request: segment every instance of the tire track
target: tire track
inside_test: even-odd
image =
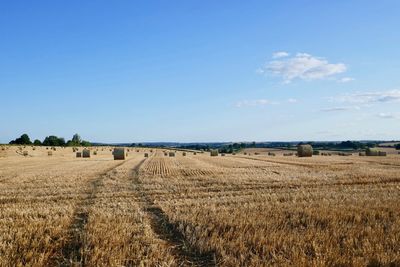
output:
[[[167,215],[151,198],[146,192],[139,178],[139,174],[140,168],[147,159],[143,159],[133,170],[132,175],[133,186],[136,191],[141,202],[142,209],[145,211],[149,218],[151,227],[155,234],[161,239],[168,243],[173,254],[176,258],[178,262],[178,266],[216,266],[216,260],[214,251],[203,252],[198,248],[191,245],[185,236],[178,230],[178,223],[171,222]]]
[[[49,266],[70,266],[72,265],[85,266],[85,259],[82,250],[84,243],[84,238],[85,228],[88,221],[90,208],[94,203],[100,188],[103,184],[104,179],[114,170],[125,163],[127,161],[123,161],[113,166],[108,168],[88,183],[88,189],[82,192],[83,197],[81,201],[77,203],[77,206],[73,214],[73,220],[69,226],[67,231],[68,235],[65,242],[59,250],[60,252],[53,257],[50,261]]]

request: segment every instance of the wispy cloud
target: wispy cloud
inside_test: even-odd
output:
[[[286,101],[289,103],[297,103],[298,101],[299,100],[292,98],[290,98]]]
[[[393,119],[397,117],[394,115],[395,114],[390,113],[380,113],[377,115],[379,118],[386,119]]]
[[[287,52],[282,51],[278,51],[278,52],[273,53],[272,57],[275,59],[279,58],[288,57],[290,54]]]
[[[254,100],[246,100],[240,101],[236,103],[236,107],[241,108],[241,107],[258,106],[263,106],[268,105],[277,104],[279,103],[275,102],[265,99],[258,99]]]
[[[348,69],[344,63],[338,63],[334,64],[330,63],[324,58],[317,57],[304,53],[298,53],[290,58],[288,52],[277,52],[271,56],[275,59],[279,58],[279,60],[273,60],[266,63],[264,67],[259,69],[257,72],[262,73],[269,73],[281,77],[285,83],[289,83],[296,79],[308,81],[325,79],[344,72]]]
[[[364,104],[383,103],[400,102],[400,90],[391,90],[389,91],[364,92],[358,92],[351,94],[346,94],[331,98],[332,101],[346,103],[357,103]]]
[[[331,107],[320,109],[320,111],[325,112],[331,112],[346,111],[353,110],[357,110],[360,108],[357,106],[341,106],[339,107]]]
[[[354,81],[356,79],[349,77],[345,77],[340,79],[337,81],[341,83],[346,83]]]

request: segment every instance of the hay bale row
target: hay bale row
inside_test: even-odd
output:
[[[268,152],[268,156],[276,156],[276,154],[272,152]]]
[[[366,156],[366,153],[364,152],[359,152],[359,156]]]
[[[321,156],[332,156],[332,154],[331,153],[323,152],[322,151]]]
[[[373,148],[367,148],[365,154],[366,152],[366,156],[387,156],[387,153],[382,151],[377,150],[379,149]]]
[[[352,156],[352,153],[339,152],[338,155],[341,156]]]
[[[293,153],[284,153],[283,156],[293,156],[295,154]]]
[[[313,149],[311,145],[299,145],[297,148],[297,153],[298,157],[312,157],[313,155]]]
[[[378,156],[387,156],[387,152],[379,151],[378,154]]]

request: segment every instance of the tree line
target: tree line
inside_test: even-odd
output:
[[[74,134],[71,140],[65,141],[66,140],[62,137],[58,137],[54,135],[47,136],[43,141],[36,139],[32,142],[28,134],[23,134],[18,138],[16,138],[16,139],[9,142],[9,144],[27,145],[44,146],[91,146],[91,142],[83,140],[82,139],[79,134]]]

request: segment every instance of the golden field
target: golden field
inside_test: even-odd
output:
[[[386,157],[365,157],[315,156],[311,158],[286,157],[279,153],[273,158],[264,152],[259,155],[243,154],[210,157],[208,153],[187,154],[177,151],[175,157],[164,156],[163,150],[131,149],[126,161],[114,161],[109,147],[91,149],[99,151],[90,158],[76,158],[71,148],[56,148],[51,157],[45,147],[25,148],[29,155],[24,157],[16,146],[8,146],[0,160],[0,266],[386,266],[400,266],[400,155],[390,154]],[[150,157],[143,157],[146,151]]]

